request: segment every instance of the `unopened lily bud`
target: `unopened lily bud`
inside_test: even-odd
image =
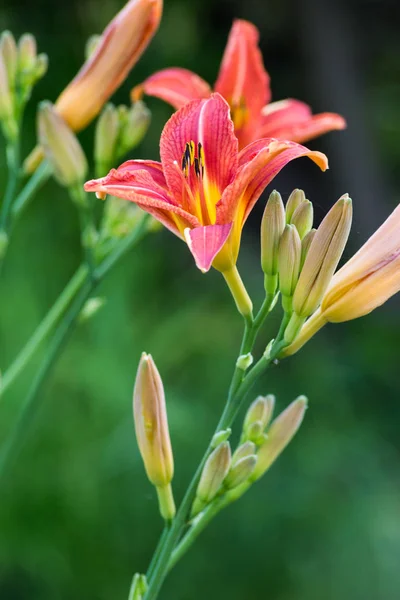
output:
[[[213,437],[211,443],[211,447],[215,448],[221,444],[222,443],[228,440],[232,432],[231,428],[226,428],[228,429],[218,431]]]
[[[232,467],[239,461],[243,458],[252,455],[256,454],[256,445],[250,441],[246,441],[246,442],[238,446],[233,455],[231,465]]]
[[[279,281],[279,286],[282,296],[282,302],[284,303],[293,296],[299,276],[301,255],[301,242],[299,234],[295,226],[288,224],[285,228],[280,241],[278,259]],[[284,307],[286,311],[286,305]]]
[[[37,49],[35,37],[28,33],[21,36],[18,45],[18,68],[19,72],[30,71],[34,69],[36,63],[36,59]]]
[[[61,185],[71,188],[84,182],[87,172],[87,163],[85,155],[75,135],[57,112],[54,107],[50,102],[42,102],[39,107],[38,116],[38,136],[40,143],[44,150],[47,159],[53,168],[54,176]]]
[[[307,398],[304,396],[300,396],[285,409],[272,423],[268,431],[268,437],[260,448],[257,454],[257,464],[250,478],[253,482],[258,479],[269,469],[272,464],[292,439],[302,423],[307,406]]]
[[[314,238],[316,231],[317,230],[313,228],[308,232],[302,240],[301,249],[301,260],[300,269],[302,269],[312,241]]]
[[[193,505],[191,515],[193,517],[197,514],[208,504],[213,500],[221,488],[223,482],[229,471],[231,463],[231,452],[229,442],[223,442],[211,453],[206,462],[199,482],[196,494],[196,498]]]
[[[133,578],[129,594],[128,600],[143,600],[148,589],[148,586],[146,576],[142,574],[136,573]]]
[[[290,221],[296,228],[299,234],[301,240],[308,234],[312,227],[314,215],[313,210],[313,204],[308,200],[304,200],[295,210],[292,216]]]
[[[7,120],[13,117],[13,102],[9,82],[8,74],[3,55],[0,53],[0,121]]]
[[[88,60],[92,55],[96,49],[101,39],[100,35],[95,34],[91,36],[90,36],[87,41],[85,47],[85,59]]]
[[[93,317],[105,304],[106,300],[104,297],[94,297],[87,300],[82,309],[79,316],[80,323],[87,321]]]
[[[281,196],[275,189],[270,195],[265,208],[261,224],[261,261],[262,269],[266,276],[266,281],[267,293],[274,294],[276,290],[278,266],[278,251],[280,239],[285,227],[285,210]]]
[[[120,136],[118,142],[118,157],[122,156],[137,146],[143,139],[149,127],[151,118],[151,112],[142,101],[135,102],[127,113],[127,118],[120,125]]]
[[[37,57],[34,74],[34,78],[35,82],[42,78],[46,73],[48,69],[48,62],[49,62],[47,54],[43,53],[40,53]]]
[[[143,353],[140,360],[135,383],[133,401],[134,421],[137,440],[139,448],[149,480],[157,489],[161,513],[164,519],[171,520],[175,514],[175,507],[170,484],[173,476],[174,466],[168,424],[164,391],[162,380],[151,355]]]
[[[113,104],[108,103],[102,112],[96,124],[94,148],[94,156],[96,167],[96,176],[100,177],[105,175],[113,165],[116,155],[116,144],[119,133],[119,120],[117,111]]]
[[[269,422],[272,416],[274,408],[275,402],[275,396],[271,394],[264,397],[259,395],[250,406],[246,414],[243,425],[243,430],[245,434],[250,426],[254,423],[261,422],[263,431],[265,429]]]
[[[5,30],[0,37],[0,54],[4,62],[8,76],[8,81],[10,89],[13,90],[15,86],[15,82],[17,70],[18,53],[16,44],[15,39],[11,32]]]
[[[286,204],[286,223],[289,224],[295,211],[306,199],[304,191],[299,189],[295,189],[290,195]]]
[[[293,298],[293,309],[297,315],[304,318],[312,314],[318,307],[324,294],[327,289],[341,257],[350,232],[352,217],[352,202],[347,194],[340,198],[328,213],[322,222],[313,238],[299,278]]]
[[[265,427],[261,421],[256,421],[247,427],[246,432],[244,439],[248,439],[258,445],[260,444],[263,439],[264,431]]]
[[[251,476],[255,469],[257,462],[257,456],[253,454],[242,458],[233,465],[224,481],[224,487],[227,489],[232,489],[240,485],[246,481]]]

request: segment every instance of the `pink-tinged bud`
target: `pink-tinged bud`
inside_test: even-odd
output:
[[[257,464],[250,478],[251,482],[257,480],[266,472],[292,439],[302,423],[307,406],[307,398],[304,396],[300,396],[285,409],[272,423],[268,431],[268,436],[266,440],[259,449],[257,455]]]
[[[134,388],[133,403],[134,421],[137,440],[147,475],[151,483],[156,486],[160,505],[160,511],[164,519],[168,520],[172,519],[175,513],[175,508],[170,483],[173,477],[174,467],[168,424],[164,391],[162,380],[151,355],[143,353],[139,365]]]
[[[231,452],[229,442],[223,442],[212,452],[205,463],[197,489],[196,494],[191,513],[192,518],[201,511],[208,504],[213,500],[220,490],[225,479],[229,471],[231,463]]]
[[[102,35],[92,54],[74,79],[62,93],[56,103],[57,110],[72,128],[77,131],[85,127],[98,114],[105,103],[126,78],[129,72],[142,54],[156,31],[158,27],[162,13],[162,0],[130,0],[110,23]]]

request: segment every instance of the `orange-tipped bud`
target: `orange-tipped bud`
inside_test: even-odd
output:
[[[85,127],[100,111],[102,107],[124,80],[145,49],[158,28],[162,12],[162,0],[130,0],[111,22],[103,33],[97,45],[87,61],[74,79],[61,94],[56,103],[57,110],[72,128],[77,131]]]

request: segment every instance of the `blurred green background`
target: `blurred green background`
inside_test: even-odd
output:
[[[76,330],[42,391],[42,410],[28,428],[25,444],[0,492],[0,600],[126,600],[133,572],[145,570],[161,529],[154,491],[146,480],[134,438],[131,414],[131,392],[140,351],[152,352],[165,382],[176,467],[174,490],[179,500],[200,458],[222,408],[241,333],[241,323],[219,273],[200,274],[184,245],[166,230],[146,238],[106,280],[99,291],[108,301],[96,317]],[[256,600],[394,600],[400,598],[399,357],[399,298],[395,298],[384,307],[360,321],[325,328],[302,352],[268,372],[253,393],[276,393],[280,409],[301,392],[308,396],[311,404],[299,434],[267,476],[240,501],[221,514],[169,577],[161,595],[164,600]],[[338,111],[349,120],[348,131],[329,135],[308,145],[329,153],[331,170],[324,175],[304,160],[290,164],[273,184],[286,196],[295,187],[303,187],[316,208],[318,222],[338,196],[348,191],[354,199],[355,219],[347,256],[356,250],[399,202],[400,168],[400,70],[399,5],[396,1],[272,0],[199,1],[167,0],[159,33],[115,99],[127,103],[129,89],[157,69],[179,64],[214,82],[233,17],[253,20],[261,30],[261,48],[272,79],[273,98],[297,97],[311,104],[315,111]],[[15,231],[2,278],[0,300],[0,366],[6,368],[80,263],[78,217],[65,192],[50,181],[32,204]],[[50,55],[50,71],[36,89],[25,117],[24,153],[34,144],[36,104],[43,98],[53,100],[80,67],[86,37],[101,30],[123,4],[122,0],[71,0],[67,3],[44,0],[1,0],[0,29],[8,28],[18,35],[29,30],[37,36],[39,49]],[[256,304],[262,300],[258,231],[263,199],[246,227],[239,267]],[[42,357],[42,351],[0,404],[0,436],[5,439]],[[160,101],[148,99],[154,116],[149,135],[133,156],[158,159],[158,135],[172,110]],[[260,342],[259,351],[279,323],[275,315]],[[90,153],[93,125],[79,137]],[[0,159],[0,183],[4,189],[6,174],[3,152]]]

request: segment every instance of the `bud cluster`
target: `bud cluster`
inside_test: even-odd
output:
[[[17,43],[12,33],[4,30],[0,37],[0,121],[5,137],[11,141],[15,140],[18,134],[23,109],[30,97],[32,89],[39,79],[43,77],[47,70],[48,58],[46,54],[37,54],[36,39],[30,34],[23,34]]]
[[[286,323],[284,334],[284,344],[289,344],[295,339],[304,323],[318,308],[333,276],[348,238],[352,217],[352,203],[347,194],[341,197],[328,213],[317,229],[313,229],[313,206],[302,190],[296,189],[290,194],[285,209],[281,196],[277,191],[273,191],[268,200],[262,220],[261,229],[261,263],[265,278],[265,287],[267,295],[274,296],[278,290],[281,294]]]

